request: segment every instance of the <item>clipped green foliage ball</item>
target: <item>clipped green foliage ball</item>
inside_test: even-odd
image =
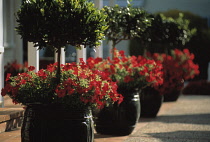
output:
[[[182,46],[189,42],[191,38],[195,35],[196,31],[196,30],[194,27],[193,29],[189,28],[189,23],[190,21],[184,18],[184,15],[180,13],[179,17],[175,19],[171,17],[165,17],[163,14],[151,15],[153,18],[152,25],[146,29],[143,35],[140,39],[143,42],[141,43],[150,44],[164,44],[169,48]]]
[[[168,51],[175,48],[181,48],[185,45],[190,41],[192,37],[194,37],[196,33],[196,29],[189,26],[190,22],[188,19],[187,20],[181,12],[177,18],[167,17],[162,14],[152,14],[149,16],[153,19],[151,24],[142,34],[142,36],[135,39],[137,41],[131,41],[130,48],[130,53],[133,55],[139,54],[143,54],[145,49],[148,51],[152,52],[165,53],[169,53]]]
[[[94,7],[94,4],[85,0],[24,0],[20,9],[17,13],[17,21],[18,25],[16,28],[17,32],[26,40],[33,43],[40,48],[47,47],[58,48],[63,47],[68,44],[78,47],[81,45],[87,46],[88,45],[91,47],[95,46],[100,45],[100,40],[104,40],[104,32],[107,28],[107,23],[105,20],[107,16],[100,10]]]
[[[109,40],[113,41],[113,46],[114,46],[118,43],[123,40],[129,40],[137,37],[141,37],[146,28],[151,25],[151,18],[148,17],[148,13],[142,9],[133,7],[132,7],[129,3],[127,7],[121,7],[117,5],[113,6],[115,7],[110,7],[106,6],[104,7],[105,11],[105,12],[108,16],[107,20],[109,27],[105,32],[108,39]]]

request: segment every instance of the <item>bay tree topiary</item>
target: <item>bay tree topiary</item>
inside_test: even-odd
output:
[[[151,25],[151,18],[147,16],[150,15],[145,11],[142,9],[133,7],[131,6],[133,5],[129,4],[125,7],[121,7],[117,5],[113,6],[115,7],[110,7],[106,6],[104,7],[105,11],[105,12],[108,16],[106,20],[108,23],[109,27],[105,32],[105,33],[108,38],[109,41],[110,39],[113,43],[112,47],[114,48],[120,41],[125,40],[129,40],[137,37],[141,37],[141,35],[145,30],[147,27]]]
[[[191,38],[191,40],[182,48],[187,48],[195,55],[195,59],[194,61],[199,64],[199,66],[200,74],[193,79],[194,80],[199,80],[204,79],[204,80],[208,79],[208,69],[210,58],[210,56],[207,54],[205,53],[209,53],[210,41],[210,27],[208,27],[208,20],[206,17],[202,17],[194,13],[187,11],[185,11],[174,9],[171,10],[162,12],[163,15],[167,17],[171,17],[175,19],[178,18],[180,12],[184,14],[184,18],[190,20],[189,27],[192,28],[197,28],[196,35]]]
[[[169,23],[169,24],[168,28],[166,25],[166,29],[167,27],[170,31],[170,24],[174,24],[177,26],[173,26],[177,29],[175,33],[173,32],[175,31],[167,32],[170,33],[170,37],[171,37],[173,41],[174,39],[174,44],[173,44],[172,40],[170,44],[175,45],[184,45],[190,41],[192,37],[196,34],[196,28],[190,28],[189,26],[190,22],[189,20],[185,18],[183,13],[179,13],[179,16],[177,18],[167,17],[162,14],[160,14],[161,17],[163,21],[163,23]],[[174,27],[172,26],[171,26],[172,28]]]
[[[44,47],[49,47],[55,49],[58,53],[58,64],[60,64],[60,54],[61,48],[68,44],[69,44],[78,48],[82,45],[91,47],[100,45],[100,40],[104,40],[104,32],[107,28],[106,16],[102,11],[95,8],[93,3],[85,0],[23,0],[20,10],[17,12],[17,16],[16,20],[18,24],[16,28],[18,34],[27,41],[33,42],[35,47],[39,47],[40,50]],[[60,71],[58,68],[58,75]]]
[[[194,28],[190,28],[189,26],[190,22],[189,20],[184,18],[184,16],[181,12],[177,18],[167,17],[166,17],[162,14],[153,14],[149,15],[153,18],[150,28],[149,26],[143,33],[141,37],[136,39],[138,44],[142,46],[138,48],[142,48],[150,51],[151,52],[167,53],[168,54],[170,50],[176,48],[180,48],[190,41],[190,40],[196,33],[196,29]],[[134,53],[134,54],[139,52],[137,50],[132,48],[136,48],[138,47],[131,47],[130,51]],[[131,45],[134,46],[136,45]]]

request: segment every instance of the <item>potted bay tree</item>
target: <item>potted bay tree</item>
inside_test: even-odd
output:
[[[100,44],[100,40],[104,40],[104,31],[107,27],[106,17],[102,10],[95,8],[93,3],[85,0],[23,0],[21,7],[16,15],[18,24],[16,28],[17,33],[25,40],[34,43],[34,46],[40,49],[47,47],[53,48],[58,54],[58,62],[54,64],[48,65],[47,69],[42,69],[37,72],[33,72],[34,67],[30,66],[27,72],[11,77],[9,73],[6,78],[7,82],[5,86],[2,90],[2,95],[8,95],[12,98],[14,103],[19,103],[26,106],[21,133],[22,142],[31,141],[43,142],[52,141],[66,142],[67,141],[93,142],[94,136],[91,108],[96,107],[101,108],[105,105],[111,103],[120,99],[121,95],[118,94],[116,90],[116,83],[108,81],[100,76],[100,72],[92,71],[86,67],[86,64],[81,60],[79,64],[74,63],[70,64],[60,65],[60,57],[61,49],[67,44],[74,45],[77,49],[81,46],[88,46],[92,47]]]

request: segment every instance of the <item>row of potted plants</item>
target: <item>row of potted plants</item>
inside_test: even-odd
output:
[[[33,71],[35,67],[29,66],[27,72],[21,73],[16,76],[7,75],[6,80],[6,84],[2,91],[3,96],[8,95],[12,98],[14,103],[20,103],[26,106],[21,134],[22,142],[33,141],[45,142],[48,141],[57,141],[64,142],[68,141],[93,142],[94,134],[92,111],[96,112],[101,109],[96,115],[96,131],[107,134],[111,132],[117,135],[127,135],[132,132],[140,116],[140,106],[139,91],[146,87],[159,88],[158,86],[164,83],[164,78],[163,65],[160,61],[141,56],[136,57],[132,56],[126,57],[122,51],[113,50],[113,58],[104,59],[100,58],[95,59],[91,58],[87,60],[87,64],[81,59],[80,63],[71,63],[63,65],[60,64],[60,58],[61,48],[68,44],[70,44],[78,48],[82,45],[91,47],[100,45],[100,40],[104,39],[105,34],[111,33],[110,28],[107,24],[114,22],[107,17],[108,13],[113,11],[108,8],[100,10],[96,9],[92,3],[85,0],[24,0],[20,9],[17,14],[17,19],[18,25],[16,28],[17,32],[26,40],[32,42],[40,49],[46,47],[50,47],[54,49],[58,52],[58,62],[36,72]],[[114,29],[118,29],[116,34],[110,34],[114,37],[124,37],[120,40],[134,38],[141,35],[150,24],[152,19],[142,10],[133,8],[129,4],[127,8],[120,11],[129,13],[114,18],[121,18],[121,23]],[[133,22],[136,29],[131,28],[125,31],[119,26],[131,27]],[[129,21],[131,26],[127,26]],[[114,9],[119,10],[117,6]],[[116,41],[114,45],[119,41]]]
[[[6,84],[2,91],[3,96],[8,95],[12,98],[14,103],[20,103],[27,106],[27,111],[33,110],[34,113],[40,117],[46,117],[46,111],[50,111],[52,113],[58,110],[64,109],[64,112],[77,110],[82,111],[90,109],[94,110],[94,119],[96,126],[96,131],[103,134],[122,135],[127,135],[131,133],[139,119],[140,115],[143,117],[156,117],[157,114],[162,104],[163,98],[175,90],[178,96],[183,86],[178,84],[180,82],[192,78],[199,73],[197,65],[193,63],[194,56],[186,49],[182,51],[176,49],[171,51],[172,55],[161,54],[153,53],[155,54],[148,53],[147,57],[139,56],[125,56],[124,51],[120,51],[114,49],[114,59],[92,58],[93,57],[87,59],[87,64],[81,59],[80,64],[70,63],[60,66],[61,71],[60,78],[60,84],[55,84],[58,65],[57,63],[48,65],[47,69],[41,69],[36,73],[33,71],[35,67],[29,67],[27,72],[20,73],[16,76],[11,76],[11,74],[7,74],[6,80]],[[92,119],[90,125],[93,125]],[[41,107],[42,109],[36,109]],[[38,130],[35,132],[38,134]]]

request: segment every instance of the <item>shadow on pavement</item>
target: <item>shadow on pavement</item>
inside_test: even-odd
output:
[[[154,120],[156,121],[166,123],[178,123],[193,124],[199,124],[210,125],[210,114],[192,114],[190,115],[163,115],[159,116]]]
[[[210,140],[210,131],[175,131],[173,132],[169,132],[153,133],[147,133],[147,135],[149,135],[155,138],[157,138],[161,140],[163,142],[174,142],[172,141],[177,142],[189,142],[187,141],[192,142],[209,142]]]
[[[157,117],[153,118],[148,118],[140,117],[138,123],[145,122],[149,122],[158,120]]]
[[[97,138],[99,139],[100,138],[105,138],[114,137],[110,135],[104,135],[96,133],[94,135],[94,138],[98,139]]]

